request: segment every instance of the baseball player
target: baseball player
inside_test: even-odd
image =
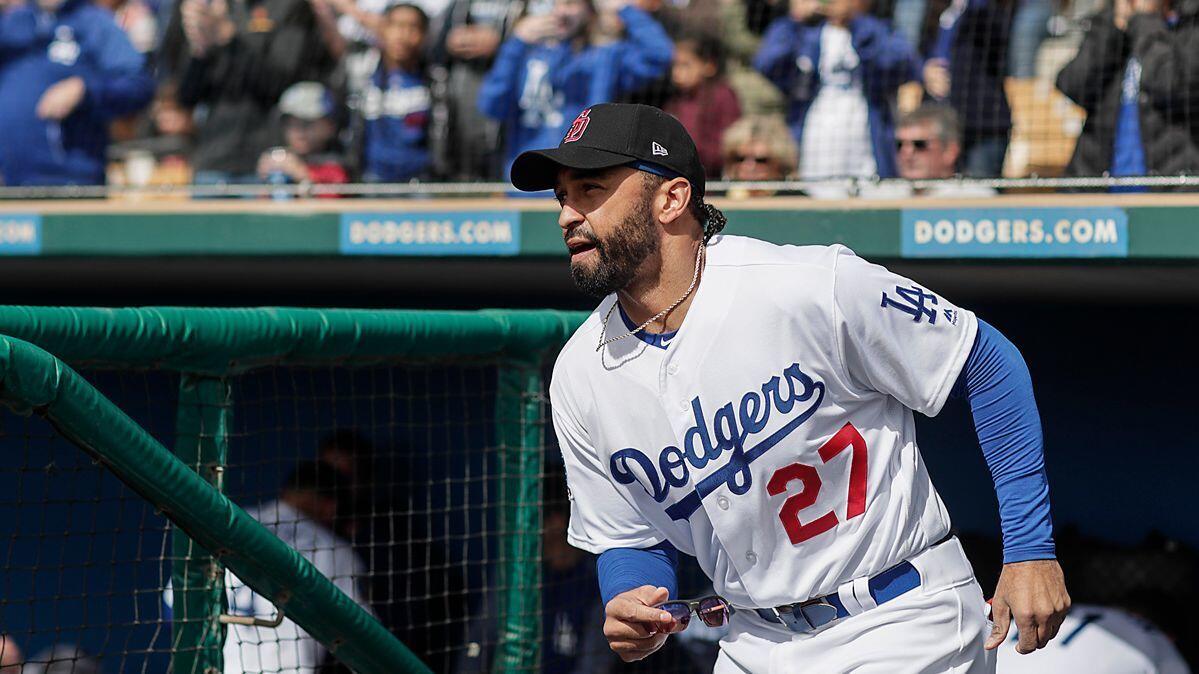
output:
[[[1075,604],[1063,622],[1058,637],[1045,648],[1028,657],[1016,654],[1017,634],[1010,636],[997,651],[997,673],[1002,674],[1055,674],[1063,672],[1086,672],[1090,674],[1190,674],[1190,669],[1169,636],[1145,619],[1121,608],[1093,605]]]
[[[513,186],[526,191],[553,189],[561,206],[560,221],[576,286],[602,300],[558,356],[550,389],[554,425],[564,456],[572,507],[568,535],[571,544],[596,554],[608,643],[624,660],[644,659],[695,618],[710,626],[728,625],[715,672],[993,672],[995,651],[1014,621],[1019,627],[1021,654],[1041,648],[1056,634],[1070,602],[1055,558],[1039,423],[1027,368],[1015,347],[990,326],[930,290],[859,258],[843,246],[779,246],[746,237],[721,236],[725,216],[704,201],[704,174],[693,142],[677,120],[648,106],[601,104],[581,112],[557,148],[522,153],[512,167]],[[913,411],[935,416],[951,394],[969,399],[984,456],[996,483],[1006,562],[989,610],[917,449]],[[714,595],[698,599],[675,596],[677,554],[693,555],[713,583]]]

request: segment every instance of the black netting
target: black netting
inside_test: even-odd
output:
[[[109,184],[134,188],[192,184],[211,196],[248,183],[272,186],[257,193],[282,196],[362,182],[348,194],[382,193],[415,180],[441,183],[502,183],[519,151],[555,145],[586,106],[613,101],[650,103],[676,114],[696,140],[709,178],[740,180],[849,178],[860,186],[792,186],[789,193],[900,196],[914,194],[909,185],[871,186],[875,177],[908,179],[1189,176],[1192,189],[1199,173],[1199,96],[1196,92],[1194,43],[1199,22],[1194,4],[1177,0],[758,0],[422,0],[398,10],[369,0],[323,4],[317,21],[303,2],[289,0],[276,31],[203,0],[175,3],[156,15],[156,0],[119,0],[121,23],[158,72],[125,107],[144,110],[114,127]],[[105,175],[84,175],[38,143],[50,166],[33,178],[19,161],[0,166],[10,196],[39,194],[37,185],[103,183]],[[918,185],[916,193],[981,195],[988,186]],[[270,54],[286,81],[258,82],[253,64]],[[44,82],[18,77],[5,79],[8,95],[31,96]],[[230,48],[242,32],[250,36],[255,49]],[[107,118],[84,115],[99,137]],[[97,143],[94,163],[104,164],[103,143]],[[273,45],[285,33],[293,43]]]
[[[504,544],[527,531],[508,529],[502,512],[513,505],[512,473],[504,474],[497,424],[511,422],[497,406],[498,376],[494,364],[378,366],[374,367],[272,368],[230,378],[228,456],[222,478],[226,493],[313,562],[340,587],[365,606],[437,672],[494,672],[503,600],[514,591]],[[0,552],[0,630],[4,663],[25,661],[23,673],[169,672],[173,647],[169,583],[173,562],[170,526],[160,514],[37,417],[27,418],[5,411],[0,417]],[[710,672],[719,635],[692,628],[645,662],[621,665],[604,642],[593,558],[565,543],[568,502],[544,396],[527,394],[538,414],[525,419],[540,431],[541,534],[534,533],[541,556],[520,562],[539,566],[537,617],[540,668],[544,672]],[[1157,539],[1129,549],[1062,532],[1058,536],[1059,551],[1074,601],[1126,607],[1157,622],[1191,656],[1199,627],[1188,611],[1196,598],[1196,554],[1174,543]],[[326,650],[286,621],[277,628],[230,626],[225,671],[347,672]],[[164,373],[92,372],[87,375],[136,421],[169,446],[175,437],[178,377]],[[993,589],[1001,560],[997,540],[963,537],[984,588]],[[230,614],[270,618],[275,608],[227,575]],[[710,585],[691,561],[685,558],[680,592],[692,598],[710,593]]]

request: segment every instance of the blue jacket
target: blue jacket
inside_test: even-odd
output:
[[[420,176],[425,170],[429,162],[427,129],[432,105],[429,87],[423,75],[402,70],[388,71],[384,64],[380,63],[365,92],[361,106],[365,124],[364,171],[366,179],[373,182],[404,182]]]
[[[513,36],[503,44],[479,91],[478,104],[481,112],[504,123],[507,150],[505,176],[517,154],[529,149],[556,147],[577,115],[589,105],[612,101],[666,73],[673,59],[673,44],[663,28],[645,12],[627,5],[618,13],[628,32],[626,38],[616,43],[574,51],[569,44],[530,45]]]
[[[104,184],[109,122],[112,118],[142,109],[154,95],[154,83],[144,66],[144,60],[116,24],[111,13],[84,0],[67,0],[56,13],[44,13],[32,2],[0,14],[0,140],[0,174],[8,185]],[[53,84],[76,75],[85,82],[84,99],[66,119],[60,121],[39,119],[35,111],[42,94]]]
[[[861,61],[864,95],[867,101],[870,132],[878,172],[881,177],[895,177],[897,173],[894,151],[894,125],[892,103],[899,85],[918,78],[920,63],[905,39],[895,33],[881,20],[869,15],[861,15],[851,21],[849,27],[853,47]],[[787,118],[797,142],[801,141],[806,113],[820,91],[820,34],[825,22],[809,24],[798,22],[788,16],[774,21],[768,28],[753,63],[754,67],[776,85],[788,100]]]

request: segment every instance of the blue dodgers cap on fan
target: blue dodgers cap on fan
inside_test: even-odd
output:
[[[557,148],[527,151],[518,156],[511,169],[512,184],[519,190],[532,192],[552,189],[562,168],[596,170],[625,165],[665,177],[684,177],[690,182],[695,193],[702,197],[705,192],[704,171],[693,140],[680,122],[672,116],[655,107],[637,104],[604,103],[593,106],[583,111],[574,121]]]

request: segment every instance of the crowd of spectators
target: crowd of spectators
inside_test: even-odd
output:
[[[996,177],[1002,175],[1014,121],[1006,82],[1036,75],[1036,54],[1055,8],[1046,0],[784,0],[0,0],[0,180],[10,186],[191,183],[196,185],[385,183],[504,180],[512,158],[525,149],[556,145],[577,115],[594,102],[623,101],[656,104],[679,118],[694,137],[709,177],[741,180]],[[1066,174],[1077,176],[1199,173],[1199,0],[1114,0],[1089,18],[1078,54],[1056,73],[1056,87],[1087,114]]]

